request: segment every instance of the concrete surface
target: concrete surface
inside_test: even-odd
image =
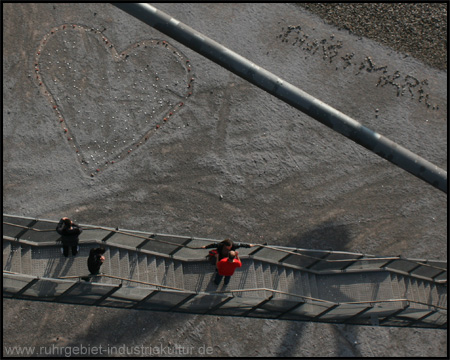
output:
[[[82,223],[219,239],[229,237],[241,241],[320,249],[346,250],[378,255],[402,255],[413,258],[447,259],[447,196],[439,191],[274,98],[108,4],[3,4],[3,213],[54,219],[67,215]],[[414,58],[332,26],[302,8],[289,4],[157,4],[158,8],[442,168],[447,169],[447,72],[432,68]],[[447,356],[447,331],[365,327],[129,311],[9,300],[4,299],[3,322],[4,338],[3,355],[9,346],[65,347],[69,349],[100,346],[161,347],[161,355],[270,356]],[[140,77],[147,65],[160,75]],[[145,356],[144,351],[129,352],[123,355]],[[123,58],[115,58],[110,44]],[[178,345],[179,353],[166,353]],[[87,165],[79,159],[93,159]]]

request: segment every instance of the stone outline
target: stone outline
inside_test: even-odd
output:
[[[100,36],[115,62],[124,61],[129,55],[128,53],[137,47],[144,46],[162,46],[166,48],[175,56],[179,58],[181,65],[186,69],[187,90],[182,98],[185,102],[193,93],[193,85],[195,78],[190,60],[171,44],[164,40],[157,39],[143,40],[135,43],[119,53],[109,39],[100,30],[77,24],[64,24],[53,28],[43,36],[34,55],[33,70],[35,75],[33,79],[36,83],[41,93],[49,102],[57,118],[63,132],[64,137],[70,142],[84,171],[89,172],[87,164],[81,155],[82,150],[75,137],[70,130],[65,118],[58,106],[56,98],[48,89],[40,72],[40,57],[48,40],[59,31],[75,30],[79,31],[92,32]],[[113,164],[126,158],[132,151],[136,149],[150,138],[165,123],[184,105],[184,101],[178,101],[163,117],[156,125],[155,127],[149,130],[133,143],[126,145],[122,151],[110,160],[106,161],[102,166],[98,166],[95,172],[90,174],[91,178],[102,171],[110,164]]]
[[[378,66],[375,64],[371,56],[366,56],[358,65],[350,60],[354,60],[354,53],[347,53],[343,56],[340,56],[339,51],[343,46],[343,41],[336,39],[334,34],[321,39],[313,38],[303,30],[301,25],[288,25],[286,28],[283,26],[280,34],[275,37],[283,43],[290,44],[302,50],[307,52],[313,57],[320,48],[318,55],[322,54],[322,60],[331,64],[334,58],[343,60],[342,70],[346,70],[349,67],[358,67],[358,71],[353,75],[360,75],[364,69],[368,73],[382,71],[383,75],[379,76],[376,87],[390,85],[396,89],[396,97],[404,96],[407,90],[412,99],[416,98],[415,92],[419,103],[423,102],[429,110],[439,110],[439,105],[430,103],[430,98],[424,87],[428,86],[428,79],[420,80],[409,74],[404,75],[397,71],[388,73],[388,65]],[[337,64],[334,69],[339,70]],[[397,79],[403,82],[396,82]]]

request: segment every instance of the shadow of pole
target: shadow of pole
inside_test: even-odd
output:
[[[288,239],[284,246],[299,248],[324,250],[343,251],[347,251],[351,250],[348,245],[351,239],[349,230],[347,225],[339,223],[338,219],[333,219],[322,223],[310,230],[302,232]],[[306,322],[291,322],[291,324],[287,327],[281,344],[279,345],[277,355],[285,357],[298,356],[298,347],[310,338],[306,332],[308,327]],[[348,356],[353,357],[358,355],[354,352],[354,348],[343,334],[342,330],[338,329],[335,325],[331,325],[332,333],[335,334],[335,340],[336,348],[333,353],[337,356]],[[325,346],[329,347],[330,343]],[[349,345],[351,349],[349,352]]]

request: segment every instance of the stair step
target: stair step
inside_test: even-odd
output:
[[[282,291],[287,292],[287,282],[285,269],[283,267],[275,265],[272,265],[272,275],[274,290]]]
[[[425,302],[431,305],[433,305],[433,303],[432,288],[431,284],[427,281],[425,283],[424,281],[424,286]]]
[[[294,273],[293,287],[295,290],[295,292],[296,294],[306,296],[305,288],[304,287],[302,278],[304,275],[305,274],[298,270],[294,270],[293,275]]]
[[[319,298],[318,286],[317,285],[316,275],[311,273],[308,274],[310,286],[311,292],[311,296],[314,298]]]
[[[21,265],[22,273],[31,275],[33,274],[32,263],[32,255],[31,257],[32,252],[32,248],[31,246],[22,244],[21,247]]]
[[[401,298],[400,293],[400,287],[397,275],[395,274],[391,274],[391,285],[394,298],[395,299],[399,299]]]
[[[254,261],[250,260],[244,260],[243,267],[238,270],[239,279],[239,283],[235,288],[262,288],[264,283],[262,271],[262,268],[257,270],[258,265]],[[270,295],[265,291],[253,291],[247,296],[256,297],[263,299]]]
[[[137,253],[138,265],[137,264],[138,270],[138,279],[139,281],[148,282],[148,278],[147,259],[147,255],[142,253]]]
[[[110,259],[109,263],[110,267],[109,270],[109,274],[115,276],[120,276],[120,265],[119,254],[119,250],[115,248],[110,248],[109,251],[109,259]]]
[[[11,265],[9,260],[11,255],[11,243],[8,241],[3,240],[3,270],[10,271],[10,265]]]
[[[166,281],[166,285],[169,286],[173,287],[177,287],[176,283],[177,283],[176,279],[175,268],[175,264],[174,260],[165,258],[166,266],[166,275],[167,273]]]
[[[173,261],[174,277],[174,285],[175,287],[183,289],[184,287],[183,265],[181,261]]]
[[[441,296],[438,285],[434,283],[431,283],[430,286],[430,301],[433,305],[440,306],[439,303],[440,305]]]
[[[417,281],[413,278],[409,278],[411,290],[412,295],[412,299],[415,301],[420,301],[419,297]]]
[[[21,273],[22,272],[21,265],[21,249],[20,244],[16,244],[12,243],[11,246],[10,250],[10,254],[8,258],[8,265],[9,269],[6,269],[9,271]]]
[[[100,271],[105,273],[105,274],[119,277],[121,276],[120,269],[120,258],[119,249],[110,247],[112,248],[109,248],[109,253],[107,257],[105,252],[105,258],[109,258],[109,272],[106,271],[106,269],[103,269],[104,263]],[[122,282],[118,279],[106,278],[102,281],[110,284],[117,284]]]
[[[129,263],[128,250],[123,249],[119,249],[119,271],[120,275],[119,276],[123,278],[130,278],[130,267]]]
[[[266,263],[263,263],[262,266],[264,283],[264,287],[268,289],[273,289],[272,277],[271,270],[271,265]]]
[[[403,277],[403,280],[405,284],[405,297],[409,300],[413,300],[413,297],[411,283],[409,277]]]
[[[256,279],[256,287],[259,288],[263,288],[265,287],[264,278],[264,270],[262,262],[260,261],[255,260],[254,263],[254,268]]]
[[[173,261],[169,259],[159,258],[157,258],[157,272],[159,281],[161,285],[170,286],[174,286],[175,282],[174,275]]]
[[[304,292],[303,296],[312,297],[310,285],[309,279],[308,272],[300,272],[301,274],[301,278],[302,288]]]
[[[438,291],[439,297],[438,306],[442,307],[447,308],[447,287],[441,286],[438,287]]]
[[[128,252],[129,264],[129,278],[135,280],[139,280],[139,269],[138,254],[134,251],[130,251],[132,252]]]
[[[287,286],[286,291],[290,293],[297,294],[299,293],[297,287],[296,289],[295,276],[295,270],[290,268],[286,268],[285,270],[286,276],[286,284]]]
[[[397,280],[399,288],[399,297],[400,299],[404,299],[407,298],[407,293],[406,295],[407,290],[406,288],[405,277],[397,274]]]
[[[419,301],[425,303],[427,302],[427,297],[425,293],[425,288],[424,281],[418,280],[416,280],[417,285],[418,289]]]
[[[213,265],[206,261],[196,261],[192,262],[182,263],[183,279],[185,288],[191,291],[215,291],[218,287],[212,283],[212,279],[215,275],[215,269]]]
[[[147,267],[146,271],[147,271],[148,282],[154,284],[161,284],[161,283],[158,276],[157,265],[157,259],[155,256],[146,254],[147,260]]]

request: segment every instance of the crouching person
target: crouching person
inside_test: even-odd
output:
[[[91,248],[89,256],[87,262],[88,268],[90,272],[92,275],[96,275],[99,273],[101,265],[102,265],[105,259],[106,258],[102,255],[105,253],[106,249],[102,248],[98,247],[100,248]]]

